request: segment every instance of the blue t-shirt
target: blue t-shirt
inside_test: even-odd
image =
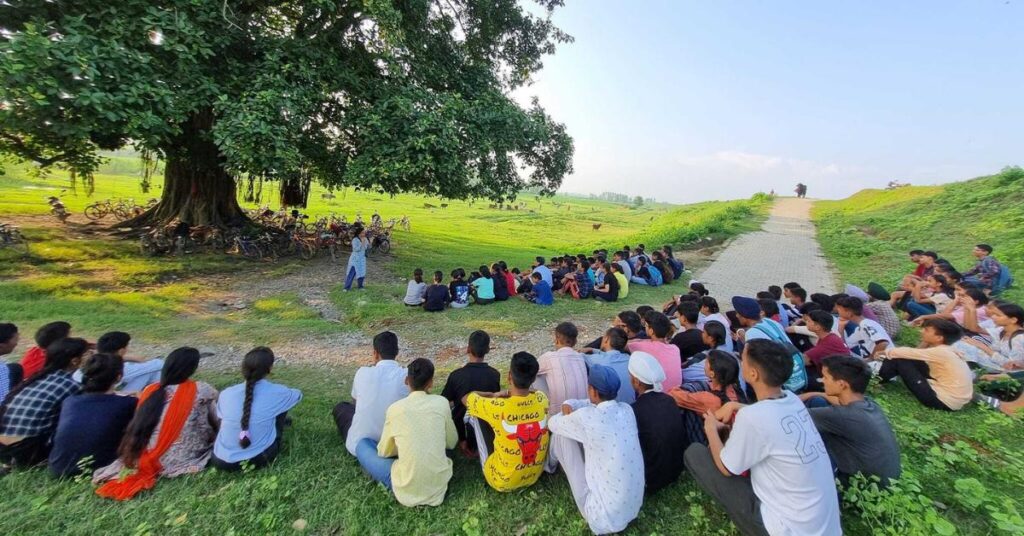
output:
[[[277,416],[290,410],[302,399],[301,391],[277,384],[264,379],[255,382],[250,412],[249,426],[250,446],[245,448],[240,445],[241,421],[245,396],[245,383],[237,384],[222,391],[219,396],[216,410],[222,422],[214,445],[214,456],[226,462],[233,463],[251,459],[263,452],[277,440],[276,422]]]
[[[647,281],[650,286],[658,286],[663,284],[663,277],[660,271],[652,264],[648,264],[646,267],[648,271],[648,276]]]
[[[534,283],[533,290],[536,296],[534,303],[541,305],[552,305],[554,300],[551,287],[547,282],[542,279],[541,281]]]
[[[494,281],[489,277],[481,277],[472,281],[471,285],[476,289],[476,294],[478,299],[495,299],[494,288]]]
[[[552,271],[546,266],[541,265],[533,268],[533,271],[541,275],[542,281],[546,282],[549,286],[553,284],[553,280]]]
[[[93,469],[107,466],[117,459],[117,451],[125,430],[133,416],[138,400],[134,397],[100,393],[86,393],[72,396],[63,401],[48,464],[50,471],[56,476],[70,476],[80,473],[78,464],[83,458],[91,456],[93,461],[88,466]]]

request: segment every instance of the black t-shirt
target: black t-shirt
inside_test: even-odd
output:
[[[504,301],[510,298],[507,282],[502,274],[496,272],[492,274],[494,298],[497,301]]]
[[[79,473],[78,462],[89,455],[93,460],[91,464],[92,469],[103,467],[113,462],[117,457],[117,451],[126,427],[133,416],[138,400],[134,397],[94,393],[86,393],[69,397],[63,402],[49,460],[50,471],[57,476],[71,476]]]
[[[664,393],[649,391],[638,397],[632,406],[636,419],[640,445],[644,462],[646,490],[648,494],[654,492],[676,481],[684,468],[682,452],[687,448],[685,431],[679,408],[672,397]]]
[[[607,291],[611,299],[617,299],[618,295],[620,291],[620,285],[618,279],[611,273],[607,273],[604,278],[604,282],[608,287]]]
[[[703,343],[702,330],[694,328],[677,333],[670,342],[680,349],[681,358],[684,362],[689,358],[701,352],[710,349]]]
[[[452,416],[457,429],[460,441],[467,439],[466,428],[463,420],[466,413],[466,408],[462,403],[462,398],[473,391],[490,392],[501,391],[500,372],[486,363],[476,363],[470,362],[463,367],[452,372],[448,378],[441,394],[453,404]],[[487,425],[481,421],[482,428],[489,443],[493,443],[493,433]]]
[[[424,309],[427,311],[443,311],[450,299],[449,290],[446,286],[439,284],[432,284],[427,287],[425,294]]]

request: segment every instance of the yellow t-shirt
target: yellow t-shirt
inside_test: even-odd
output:
[[[620,288],[618,296],[619,299],[623,299],[628,297],[629,289],[629,281],[624,274],[617,272],[614,275],[620,284]]]
[[[489,424],[495,432],[494,449],[485,462],[484,473],[486,481],[497,491],[509,491],[534,484],[542,472],[548,450],[549,438],[546,413],[549,403],[544,393],[538,391],[526,396],[514,396],[506,398],[487,398],[471,393],[467,400],[467,413]]]

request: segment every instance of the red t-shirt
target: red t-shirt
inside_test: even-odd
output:
[[[829,334],[819,340],[816,345],[805,353],[815,366],[821,367],[821,360],[832,355],[850,355],[850,351],[843,339],[834,333],[830,332]]]
[[[31,346],[21,360],[21,365],[23,369],[23,378],[28,378],[43,368],[45,364],[45,350],[37,346]]]
[[[925,273],[927,269],[926,268],[923,264],[918,264],[914,272],[914,275],[919,278],[924,278]]]
[[[511,272],[505,271],[504,275],[509,295],[513,296],[517,295],[516,288],[516,284],[515,276]]]

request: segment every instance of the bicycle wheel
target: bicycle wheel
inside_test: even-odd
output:
[[[84,212],[86,217],[90,220],[96,221],[106,216],[106,211],[105,211],[96,205],[91,205],[86,208]]]
[[[315,250],[311,244],[307,243],[301,243],[298,248],[298,252],[300,257],[304,260],[311,260],[315,255]]]

